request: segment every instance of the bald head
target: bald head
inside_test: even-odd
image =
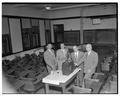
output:
[[[77,46],[73,46],[73,49],[75,52],[78,51],[78,47]]]
[[[47,47],[47,49],[51,49],[52,48],[52,44],[48,44]]]
[[[60,46],[61,49],[64,49],[65,47],[64,43],[61,43]]]
[[[91,51],[92,49],[92,45],[91,44],[87,44],[86,47],[87,52]]]

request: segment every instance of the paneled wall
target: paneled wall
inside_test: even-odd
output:
[[[50,13],[50,17],[57,18],[62,18],[60,19],[62,20],[54,20],[52,21],[52,25],[55,24],[64,24],[64,30],[69,30],[70,32],[71,28],[73,30],[81,30],[81,29],[86,30],[101,29],[115,29],[117,28],[117,24],[116,26],[117,22],[116,17],[112,18],[114,17],[106,18],[108,17],[101,18],[99,17],[103,15],[109,15],[113,14],[112,15],[117,13],[116,10],[116,4],[98,4],[100,5],[88,6],[82,8],[78,8],[66,9],[54,11]],[[80,18],[82,19],[78,18],[72,19],[73,18],[69,19],[62,19],[63,17],[70,17],[74,16],[72,17],[79,16],[100,16],[98,17],[96,18],[99,19],[100,19],[100,24],[95,24],[91,23],[93,22],[92,20],[94,19],[90,18]],[[52,33],[52,39],[54,42],[54,37],[53,32]],[[81,32],[81,36],[83,37],[82,31]],[[82,40],[83,41],[81,37],[81,44],[82,42],[83,44]],[[81,25],[82,23],[82,27],[80,27]],[[52,31],[54,30],[50,30]]]
[[[10,27],[10,32],[12,45],[12,49],[13,53],[20,52],[18,51],[23,51],[22,41],[21,30],[20,23],[20,19],[11,19],[13,18],[9,19]]]
[[[89,30],[94,29],[116,29],[117,25],[116,27],[117,22],[116,18],[106,18],[100,19],[100,23],[98,24],[93,24],[93,19],[89,18],[85,18],[84,20],[83,18],[83,28],[84,30],[88,30],[89,28]]]
[[[41,46],[45,45],[46,44],[45,35],[45,29],[44,24],[44,20],[39,20],[39,24],[40,32],[40,38]]]
[[[65,31],[70,30],[80,30],[80,19],[68,19],[64,20],[57,20],[51,21],[55,24],[64,24],[64,29]]]

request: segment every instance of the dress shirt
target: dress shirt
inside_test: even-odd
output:
[[[88,53],[88,57],[90,55],[91,51],[89,51]]]

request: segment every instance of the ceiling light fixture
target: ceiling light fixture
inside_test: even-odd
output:
[[[49,6],[44,7],[47,9],[45,10],[50,10],[52,8]]]

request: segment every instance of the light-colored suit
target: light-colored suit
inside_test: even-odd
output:
[[[64,52],[62,49],[58,49],[56,55],[56,57],[58,65],[58,69],[61,70],[62,70],[62,65],[64,61],[65,63],[66,59],[67,61],[68,49],[64,49]]]
[[[81,69],[80,73],[79,71],[77,75],[77,81],[76,79],[77,86],[82,86],[83,80],[83,63],[81,63],[78,67],[82,68]],[[84,52],[78,51],[78,55],[76,57],[76,52],[72,52],[71,55],[71,57],[74,63],[78,64],[80,60],[84,55]]]
[[[44,52],[44,59],[47,65],[47,67],[49,74],[52,70],[56,70],[56,66],[57,64],[55,55],[54,50],[51,49],[51,51],[47,50]]]
[[[91,78],[92,74],[95,73],[96,68],[98,63],[98,54],[94,51],[92,50],[88,56],[88,52],[85,53],[84,56],[79,62],[80,63],[84,62],[84,68],[85,78]]]

